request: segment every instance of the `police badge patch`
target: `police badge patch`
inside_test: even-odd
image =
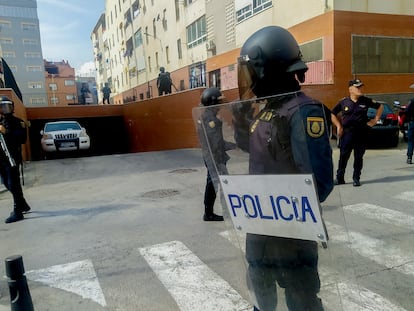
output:
[[[307,133],[310,137],[317,138],[321,137],[323,135],[325,131],[325,127],[324,118],[322,117],[308,117],[307,120]]]

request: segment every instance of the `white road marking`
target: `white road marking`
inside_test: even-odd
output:
[[[399,199],[403,200],[414,201],[414,191],[408,191],[406,192],[401,193],[398,195],[397,195],[393,197]]]
[[[65,264],[52,266],[44,269],[26,271],[26,277],[31,280],[43,283],[47,285],[74,293],[84,298],[90,299],[105,307],[106,306],[106,302],[92,263],[90,260],[84,260]]]
[[[367,289],[352,282],[337,282],[337,274],[341,271],[331,271],[327,266],[318,268],[322,284],[321,285],[321,293],[322,300],[327,309],[327,310],[360,311],[407,311],[399,306],[398,306],[378,294]],[[236,247],[238,247],[245,244],[245,235],[235,234],[229,231],[224,231],[219,234],[228,240]],[[338,229],[332,225],[329,227],[334,230]],[[337,233],[332,231],[332,236]]]
[[[251,305],[238,294],[230,285],[207,266],[182,243],[178,241],[173,241],[165,243],[151,246],[139,249],[141,254],[146,260],[160,280],[175,300],[181,311],[207,310],[212,311],[230,311],[252,310]]]
[[[390,268],[408,275],[414,275],[414,254],[408,250],[402,252],[400,248],[394,246],[377,239],[369,237],[360,233],[352,231],[346,231],[343,227],[330,223],[326,223],[332,241],[347,243],[349,247],[360,255],[388,268]]]
[[[392,210],[375,205],[366,203],[360,203],[358,204],[344,206],[344,210],[347,212],[364,217],[369,219],[376,220],[380,221],[380,222],[397,226],[411,230],[414,228],[414,217],[401,212]]]

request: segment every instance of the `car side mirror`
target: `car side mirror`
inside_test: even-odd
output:
[[[44,133],[43,129],[42,131],[41,129],[40,134],[43,135]]]

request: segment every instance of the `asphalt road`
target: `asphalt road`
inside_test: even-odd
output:
[[[198,149],[39,161],[26,163],[24,193],[33,210],[24,221],[12,224],[0,223],[1,240],[0,251],[2,258],[17,254],[23,255],[29,286],[35,310],[135,310],[173,311],[206,310],[250,310],[249,297],[245,282],[243,252],[239,247],[230,223],[206,223],[201,220],[203,209],[202,202],[206,172]],[[326,310],[340,310],[339,303],[343,310],[363,310],[406,311],[413,310],[414,266],[414,212],[412,208],[414,200],[414,166],[405,164],[406,144],[401,143],[396,149],[367,150],[361,182],[363,186],[356,188],[350,183],[335,188],[328,200],[322,205],[330,237],[329,248],[320,250],[321,293]],[[10,298],[5,277],[0,284],[0,311],[10,310]],[[0,218],[6,218],[11,208],[11,196],[3,191],[0,195]],[[352,171],[348,169],[346,180],[351,183]],[[0,265],[0,274],[5,276],[4,265]],[[334,159],[336,165],[338,152],[335,148]],[[280,310],[285,310],[281,296]],[[337,299],[340,292],[342,302]]]

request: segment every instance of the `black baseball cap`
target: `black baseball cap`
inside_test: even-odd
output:
[[[352,86],[359,87],[364,85],[361,80],[357,79],[354,79],[349,81],[349,86]]]

